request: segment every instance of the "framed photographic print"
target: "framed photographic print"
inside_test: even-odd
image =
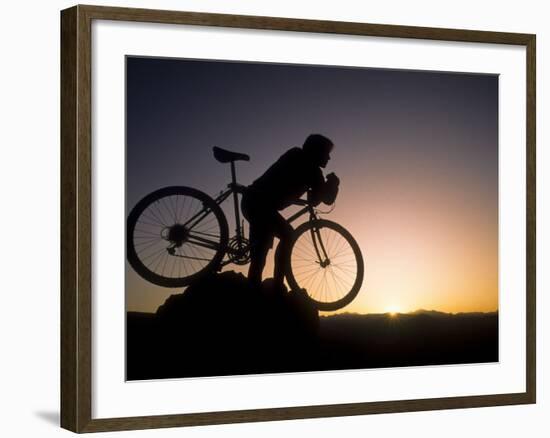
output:
[[[87,432],[535,403],[535,35],[525,34],[88,6],[76,6],[61,12],[62,219],[61,426],[76,432]]]

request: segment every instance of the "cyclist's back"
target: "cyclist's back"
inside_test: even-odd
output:
[[[271,207],[277,210],[281,210],[289,206],[298,199],[305,194],[308,189],[315,187],[319,187],[323,184],[324,180],[321,169],[316,164],[311,161],[302,148],[294,147],[286,152],[261,176],[253,182],[249,189],[253,192],[255,199],[257,196],[263,205]]]

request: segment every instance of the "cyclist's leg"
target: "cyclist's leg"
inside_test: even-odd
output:
[[[270,248],[268,238],[266,231],[265,221],[262,216],[263,210],[260,199],[249,190],[243,195],[241,203],[241,208],[243,215],[249,223],[249,233],[250,251],[251,259],[248,272],[248,281],[255,287],[260,287],[262,279],[262,273],[265,265],[267,254]]]
[[[286,256],[289,250],[289,245],[293,231],[293,228],[282,215],[277,212],[274,213],[273,220],[275,234],[279,239],[280,241],[275,253],[274,274],[274,279],[276,284],[282,287],[284,283],[284,279],[289,267],[286,263],[287,259]]]
[[[273,245],[274,236],[277,236],[281,242],[278,247],[275,258],[274,278],[277,285],[283,286],[286,269],[284,265],[285,254],[288,250],[287,248],[293,229],[283,216],[271,205],[259,196],[249,191],[243,197],[241,204],[241,208],[246,219],[249,221],[250,229],[249,240],[250,238],[251,260],[248,276],[249,281],[254,285],[261,284],[263,270],[269,250]]]
[[[272,239],[263,227],[259,227],[251,223],[250,226],[250,235],[249,233],[250,242],[251,260],[248,273],[248,281],[255,287],[259,287],[261,284],[263,270],[265,266],[267,254],[272,244]]]

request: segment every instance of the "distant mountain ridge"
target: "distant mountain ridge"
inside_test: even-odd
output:
[[[303,292],[286,292],[276,290],[268,278],[259,290],[252,288],[244,275],[232,272],[224,272],[203,278],[186,288],[184,292],[171,295],[154,313],[127,312],[126,341],[127,380],[250,374],[336,370],[429,365],[498,362],[498,313],[471,313],[451,314],[420,309],[412,313],[394,314],[366,314],[348,313],[320,316]]]
[[[456,316],[473,316],[494,315],[498,315],[498,311],[480,312],[482,311],[466,312],[446,312],[435,310],[418,309],[410,312],[393,312],[371,313],[345,312],[334,314],[326,314],[320,315],[320,318],[350,317],[357,317],[380,316],[387,317],[391,315],[392,317],[421,315],[449,317]]]

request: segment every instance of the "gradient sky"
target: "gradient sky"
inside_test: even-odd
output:
[[[365,278],[359,295],[343,312],[374,313],[392,311],[407,312],[422,308],[449,312],[498,310],[498,76],[488,75],[338,67],[127,57],[127,212],[147,193],[167,185],[188,185],[215,196],[230,179],[229,167],[213,160],[211,146],[219,146],[251,155],[251,162],[237,162],[238,181],[248,185],[290,147],[300,146],[309,133],[321,133],[331,138],[336,145],[325,173],[333,171],[342,179],[335,210],[327,218],[341,224],[353,234],[362,249],[365,262]],[[152,312],[178,289],[161,288],[145,281],[126,263],[127,310]],[[225,203],[230,229],[234,230],[230,202]],[[263,278],[272,274],[271,254]]]

